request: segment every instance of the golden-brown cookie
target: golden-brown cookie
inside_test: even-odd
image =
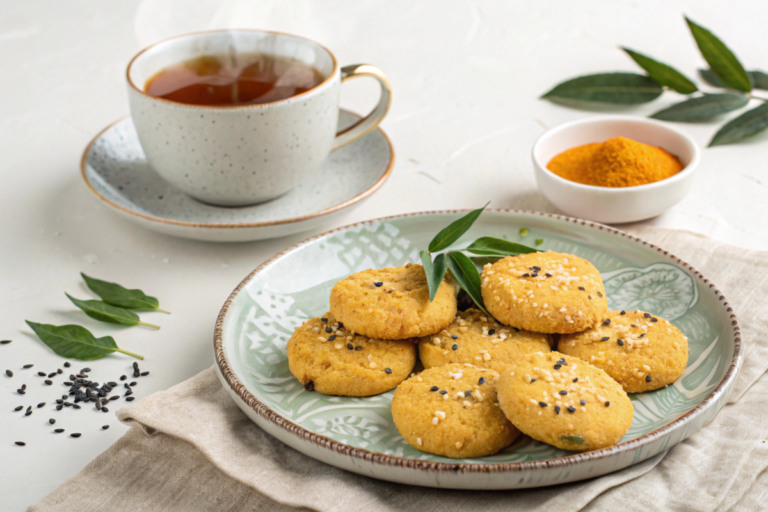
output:
[[[320,318],[312,318],[295,330],[287,345],[287,352],[290,371],[307,389],[329,395],[352,396],[368,396],[378,394],[394,388],[410,374],[416,362],[416,340],[410,339],[400,341],[375,339],[352,333],[342,325],[330,313]]]
[[[499,370],[522,355],[528,353],[550,351],[549,336],[545,334],[526,331],[502,325],[478,309],[472,308],[466,311],[458,313],[454,321],[447,327],[434,335],[420,338],[419,345],[420,358],[425,368],[429,368],[454,363],[468,363],[481,367]]]
[[[381,339],[402,339],[433,334],[439,331],[451,323],[457,311],[456,292],[454,285],[444,279],[440,285],[433,301],[429,302],[429,291],[423,266],[408,263],[404,266],[379,269],[371,269],[356,273],[340,281],[333,287],[330,298],[330,310],[346,327],[354,332]]]
[[[608,311],[605,320],[592,329],[579,333],[561,336],[558,347],[560,352],[576,357],[602,369],[623,386],[624,390],[630,394],[658,389],[673,383],[681,377],[687,365],[688,355],[688,344],[687,339],[680,330],[666,320],[641,311]]]
[[[633,407],[629,398],[620,385],[603,371],[576,358],[555,352],[525,355],[522,360],[505,368],[497,383],[498,400],[503,411],[511,422],[523,433],[535,439],[562,449],[577,451],[583,451],[603,448],[617,443],[630,427],[633,419]]]
[[[533,253],[504,258],[492,264],[485,265],[482,272],[482,295],[487,310],[497,319],[505,324],[534,332],[553,333],[566,333],[579,332],[592,327],[602,320],[607,308],[604,286],[599,271],[589,262],[576,256],[549,251],[541,253]]]
[[[488,369],[477,368],[471,365],[453,364],[445,366],[428,369],[408,379],[397,387],[392,402],[392,413],[395,425],[402,436],[410,445],[419,450],[452,458],[465,458],[480,457],[493,454],[510,445],[519,433],[507,419],[501,410],[496,396],[495,383],[498,373]]]

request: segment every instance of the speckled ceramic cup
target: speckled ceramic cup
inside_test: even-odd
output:
[[[143,50],[132,59],[127,68],[127,77],[130,109],[141,145],[151,166],[163,178],[196,199],[217,205],[238,206],[254,204],[275,198],[287,192],[318,169],[330,152],[363,136],[376,128],[387,113],[391,95],[388,80],[378,68],[365,64],[350,65],[340,69],[334,56],[321,45],[300,37],[272,32],[249,30],[224,30],[183,35],[160,42]],[[303,93],[275,102],[241,106],[203,106],[184,104],[151,96],[144,92],[146,82],[159,72],[171,66],[200,56],[226,54],[231,52],[258,53],[297,60],[318,70],[324,79],[319,85]],[[382,88],[379,103],[370,114],[351,127],[337,133],[341,82],[345,80],[368,75],[377,80]]]

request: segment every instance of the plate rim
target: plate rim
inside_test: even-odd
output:
[[[87,187],[99,200],[124,213],[145,220],[158,223],[184,227],[218,229],[258,228],[297,223],[329,215],[349,207],[365,199],[377,191],[391,175],[395,161],[395,151],[390,139],[380,126],[371,132],[379,131],[389,148],[390,156],[387,168],[371,186],[357,195],[333,206],[306,215],[270,221],[234,223],[192,222],[169,219],[141,213],[116,203],[98,192],[86,175],[86,168],[88,157],[94,144],[108,131],[115,126],[133,117],[128,114],[111,123],[97,133],[84,149],[80,162],[80,174]],[[355,116],[362,117],[361,115],[346,109],[339,109]]]
[[[322,435],[310,431],[280,415],[249,392],[235,374],[227,360],[223,344],[223,328],[231,305],[241,291],[261,270],[274,261],[308,243],[331,234],[370,223],[423,215],[469,213],[471,209],[438,210],[415,212],[375,218],[335,228],[310,237],[279,252],[259,265],[240,282],[226,300],[217,317],[214,332],[214,356],[219,372],[234,393],[259,416],[302,440],[307,441],[321,448],[379,465],[434,472],[487,474],[560,468],[604,459],[635,450],[654,442],[691,422],[731,390],[743,361],[741,331],[733,309],[723,295],[710,280],[688,263],[663,248],[622,231],[599,223],[558,214],[521,209],[489,208],[488,212],[515,213],[536,215],[574,223],[620,236],[653,249],[667,256],[706,284],[715,294],[731,321],[734,347],[730,365],[722,381],[698,405],[675,420],[638,438],[605,448],[542,461],[515,462],[480,464],[440,462],[427,461],[385,454],[347,445]]]

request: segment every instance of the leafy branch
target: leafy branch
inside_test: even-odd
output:
[[[427,249],[420,252],[420,258],[425,271],[430,295],[430,302],[433,301],[439,287],[448,269],[460,286],[472,299],[478,308],[490,316],[484,305],[481,292],[481,281],[479,271],[475,263],[463,251],[486,258],[499,258],[540,251],[530,247],[494,237],[481,237],[470,244],[467,248],[445,252],[439,252],[448,249],[466,233],[488,205],[487,202],[484,207],[474,210],[450,224],[435,235]],[[440,253],[435,256],[433,261],[433,253]]]
[[[636,105],[651,102],[668,90],[688,96],[686,100],[651,114],[652,118],[666,121],[687,122],[707,121],[726,113],[745,107],[751,98],[764,103],[743,113],[721,127],[711,140],[709,146],[729,144],[757,134],[768,128],[768,99],[752,95],[754,89],[768,90],[768,74],[761,71],[747,71],[732,51],[713,33],[686,17],[685,21],[709,69],[700,69],[699,73],[702,80],[711,86],[726,90],[720,93],[708,93],[701,91],[693,81],[671,66],[628,48],[621,48],[646,74],[623,72],[603,73],[577,77],[561,83],[544,94],[541,98],[575,107],[601,105]]]

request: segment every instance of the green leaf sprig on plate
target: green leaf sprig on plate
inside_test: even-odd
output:
[[[744,108],[752,99],[763,103],[744,112],[731,120],[719,129],[711,139],[709,146],[714,146],[733,143],[755,135],[768,128],[768,98],[753,95],[753,89],[768,90],[768,73],[757,70],[747,71],[733,52],[712,32],[686,17],[685,21],[702,56],[710,69],[700,69],[699,73],[704,82],[725,91],[717,93],[704,92],[689,78],[672,66],[629,48],[621,48],[646,74],[622,72],[601,73],[577,77],[562,82],[544,94],[542,98],[574,107],[616,105],[636,105],[650,102],[661,96],[665,89],[688,96],[685,100],[651,114],[652,118],[665,121],[684,122],[699,122],[712,120],[724,114]]]
[[[446,252],[441,252],[448,249],[466,233],[488,205],[488,202],[484,207],[474,210],[453,222],[439,232],[435,236],[429,244],[427,250],[420,251],[420,258],[425,271],[431,301],[433,300],[448,268],[460,286],[469,296],[478,308],[490,316],[484,305],[481,292],[481,281],[479,271],[475,263],[463,251],[486,258],[498,258],[541,251],[527,246],[492,237],[481,237],[474,241],[465,249],[454,250]]]
[[[77,325],[71,325],[57,326],[32,322],[28,320],[26,322],[44,343],[56,353],[64,357],[78,359],[87,361],[99,359],[114,352],[119,352],[143,360],[143,356],[119,348],[111,335],[97,338],[84,327]]]

